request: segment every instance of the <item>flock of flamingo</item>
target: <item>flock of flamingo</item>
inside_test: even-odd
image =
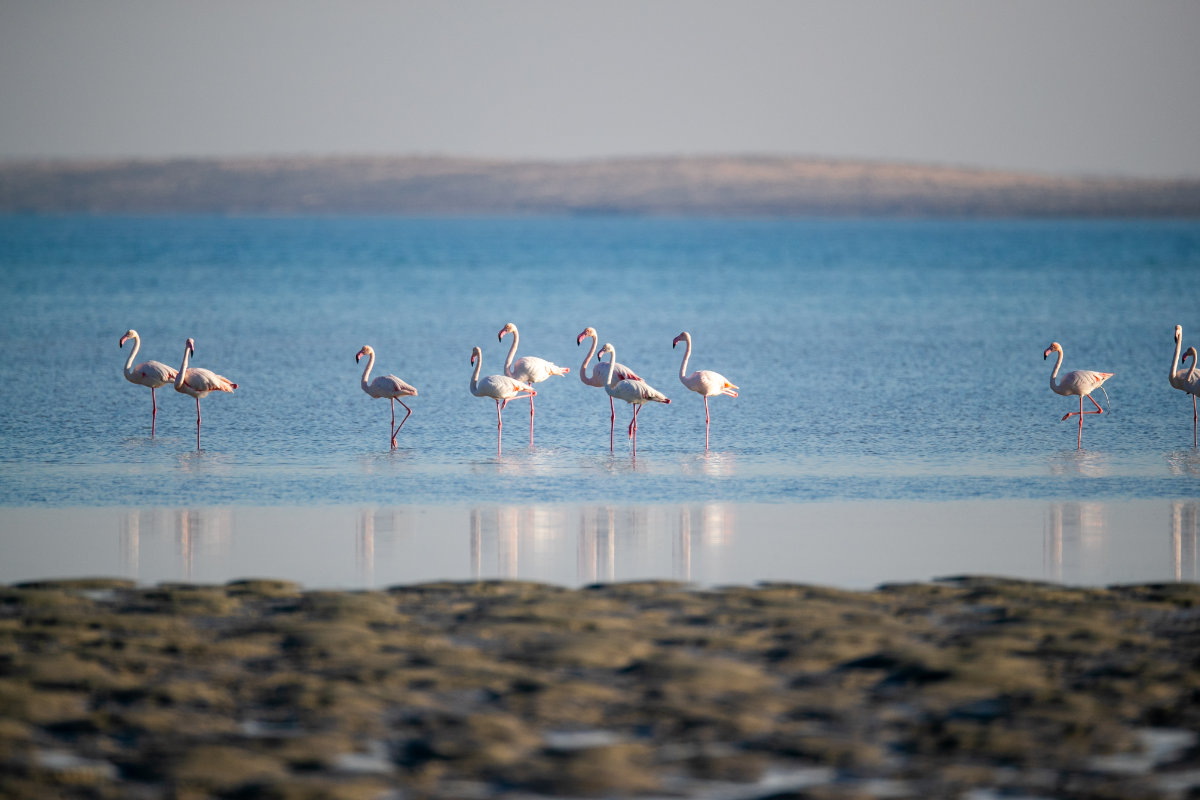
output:
[[[1044,360],[1053,352],[1057,352],[1057,360],[1050,377],[1050,387],[1056,394],[1079,397],[1079,410],[1067,413],[1062,418],[1063,422],[1073,416],[1078,416],[1077,448],[1082,449],[1082,438],[1083,416],[1103,413],[1103,408],[1090,396],[1097,388],[1106,393],[1102,385],[1115,374],[1088,370],[1079,370],[1068,372],[1058,379],[1058,374],[1064,358],[1063,347],[1057,342],[1052,342],[1044,352]],[[1168,377],[1170,385],[1191,395],[1193,400],[1193,446],[1197,447],[1197,397],[1200,393],[1200,375],[1197,370],[1197,349],[1191,345],[1180,359],[1182,344],[1182,326],[1176,324],[1174,334],[1175,348]],[[1085,396],[1095,407],[1095,411],[1084,411],[1083,400]],[[1192,362],[1190,369],[1186,364],[1189,358]]]
[[[477,346],[472,349],[470,392],[475,396],[495,399],[499,453],[502,439],[502,411],[512,399],[530,400],[530,444],[533,444],[536,384],[553,376],[569,374],[570,369],[531,355],[515,359],[519,341],[518,327],[510,321],[498,332],[498,342],[511,333],[512,339],[502,373],[481,378],[482,349]],[[610,399],[610,452],[613,448],[615,421],[614,400],[619,399],[635,407],[627,433],[636,449],[637,417],[643,405],[649,402],[669,404],[672,400],[640,378],[631,368],[617,362],[614,345],[606,342],[596,354],[599,338],[595,328],[587,327],[577,337],[577,346],[590,337],[591,345],[580,369],[580,379],[586,386],[603,387]],[[207,369],[187,366],[194,351],[194,341],[188,338],[179,370],[154,360],[133,365],[141,343],[137,331],[130,329],[119,339],[121,348],[129,339],[134,342],[123,371],[127,381],[152,389],[152,438],[154,434],[157,409],[155,390],[171,382],[177,391],[195,398],[197,450],[200,449],[201,412],[199,400],[212,392],[232,392],[239,387],[230,380]],[[1057,359],[1050,377],[1050,387],[1056,394],[1079,397],[1079,410],[1066,413],[1061,420],[1078,417],[1077,448],[1082,448],[1083,416],[1104,413],[1091,394],[1102,386],[1114,373],[1085,370],[1071,371],[1058,378],[1064,357],[1063,347],[1054,341],[1044,350],[1044,359],[1057,352]],[[360,387],[372,398],[389,398],[391,408],[390,445],[395,450],[399,432],[412,412],[402,398],[418,395],[416,388],[392,374],[369,379],[376,357],[372,347],[364,345],[356,355],[356,362],[367,356]],[[704,397],[706,420],[705,450],[709,448],[710,417],[707,398],[719,395],[738,397],[738,387],[719,373],[709,370],[686,372],[692,349],[692,337],[686,330],[673,338],[672,349],[682,341],[686,346],[678,375],[682,385]],[[1169,375],[1169,385],[1193,396],[1193,445],[1197,447],[1197,397],[1200,393],[1196,347],[1190,347],[1182,354],[1182,325],[1175,326],[1175,347]],[[395,402],[399,402],[407,411],[398,426],[395,421]],[[1084,397],[1092,402],[1096,410],[1084,411]],[[589,376],[588,366],[594,355],[598,363]]]
[[[477,345],[472,351],[470,361],[474,368],[469,391],[475,396],[495,399],[497,413],[498,453],[502,442],[502,411],[511,399],[530,399],[530,444],[533,445],[535,384],[557,375],[567,375],[571,370],[535,356],[515,357],[520,337],[516,325],[509,322],[498,332],[498,342],[511,333],[512,340],[502,374],[480,378],[482,351]],[[613,448],[615,421],[614,398],[635,406],[628,430],[628,435],[636,449],[637,416],[646,402],[671,403],[670,399],[644,381],[630,368],[616,361],[615,349],[611,343],[605,343],[597,355],[598,334],[594,328],[588,327],[577,336],[577,346],[590,337],[592,343],[581,367],[580,378],[585,385],[604,388],[610,399],[610,452]],[[140,347],[140,337],[136,330],[130,329],[120,338],[120,347],[130,340],[134,342],[124,368],[124,376],[130,382],[151,388],[152,398],[151,436],[154,437],[157,408],[155,390],[171,382],[177,391],[195,397],[197,451],[200,447],[201,414],[199,400],[214,391],[231,392],[238,388],[237,384],[209,370],[187,366],[189,357],[194,354],[194,341],[189,338],[185,345],[182,364],[178,370],[155,360],[133,365]],[[390,447],[396,449],[398,433],[412,412],[402,398],[416,396],[419,390],[392,374],[369,378],[375,362],[375,351],[365,344],[356,355],[356,362],[368,357],[361,379],[361,389],[372,398],[389,398],[391,410]],[[709,447],[709,425],[708,397],[717,395],[738,396],[738,387],[717,372],[704,370],[686,373],[692,347],[691,335],[685,330],[673,339],[672,349],[682,341],[686,345],[679,373],[681,384],[704,397],[706,417],[706,451]],[[398,426],[395,420],[395,405],[398,401],[406,411]],[[588,365],[594,355],[598,363],[589,376]]]

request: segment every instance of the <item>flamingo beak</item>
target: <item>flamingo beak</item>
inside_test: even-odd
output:
[[[361,351],[357,353],[355,359],[357,364],[359,362],[363,354]]]
[[[581,344],[584,337],[584,334],[581,333],[577,338],[577,346]]]

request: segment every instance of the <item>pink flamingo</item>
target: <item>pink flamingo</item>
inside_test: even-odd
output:
[[[238,388],[237,384],[222,376],[204,368],[188,368],[189,355],[194,354],[194,340],[190,338],[186,342],[182,364],[175,378],[174,387],[178,392],[191,396],[196,399],[197,421],[197,450],[200,450],[200,438],[201,416],[199,400],[213,391],[232,392]]]
[[[519,339],[519,333],[515,324],[509,322],[498,332],[498,341],[501,341],[506,334],[511,333],[513,338],[504,368],[504,374],[518,381],[529,384],[535,384],[543,381],[554,375],[566,375],[570,371],[568,367],[561,367],[538,357],[526,356],[514,361]],[[533,397],[535,393],[529,395],[530,403],[530,444],[533,445],[534,407]]]
[[[1200,380],[1196,375],[1196,351],[1195,347],[1190,347],[1183,357],[1184,363],[1190,357],[1192,361],[1192,367],[1185,375],[1183,371],[1184,364],[1180,363],[1178,372],[1175,365],[1180,361],[1180,355],[1182,336],[1182,326],[1178,324],[1175,328],[1175,347],[1172,364],[1169,374],[1169,382],[1173,387],[1192,395],[1193,399],[1194,447],[1197,447],[1197,424],[1198,418],[1196,397],[1200,392]]]
[[[360,382],[362,390],[373,398],[388,398],[391,402],[391,448],[396,449],[398,432],[411,414],[411,410],[400,398],[404,396],[418,396],[418,390],[392,374],[376,377],[373,381],[367,382],[375,360],[374,349],[365,344],[356,355],[356,364],[364,355],[369,357]],[[406,413],[398,427],[395,422],[394,406],[397,401],[406,409]]]
[[[679,373],[681,383],[687,388],[703,396],[706,414],[706,452],[709,448],[709,434],[710,418],[707,400],[709,396],[724,395],[738,398],[738,387],[727,380],[722,374],[709,370],[702,370],[694,372],[688,375],[686,371],[692,348],[691,334],[685,331],[675,337],[672,345],[673,349],[681,341],[685,341],[686,347]]]
[[[1055,393],[1066,396],[1079,395],[1079,412],[1070,412],[1061,417],[1064,421],[1073,416],[1079,416],[1077,446],[1081,450],[1083,416],[1087,414],[1102,414],[1103,410],[1090,395],[1096,388],[1101,388],[1107,398],[1106,392],[1101,385],[1114,374],[1087,370],[1077,370],[1066,373],[1060,381],[1056,379],[1064,357],[1063,349],[1059,343],[1053,342],[1044,352],[1044,360],[1052,352],[1057,352],[1058,356],[1050,378],[1050,386]],[[1085,396],[1097,407],[1095,411],[1087,412],[1083,411],[1083,400]]]
[[[149,387],[152,394],[152,425],[151,434],[153,439],[155,434],[156,408],[155,389],[174,381],[177,373],[175,369],[157,361],[149,360],[133,366],[134,360],[140,348],[140,337],[136,330],[130,329],[120,339],[119,346],[123,348],[126,341],[133,339],[133,346],[124,368],[124,377],[132,383]]]
[[[501,452],[502,420],[501,412],[510,400],[531,397],[537,393],[533,386],[505,375],[493,375],[480,379],[482,350],[477,346],[472,349],[471,360],[474,370],[470,384],[470,390],[473,395],[479,397],[490,397],[496,400],[498,427],[498,456]],[[525,391],[529,394],[520,394]]]
[[[670,399],[643,381],[636,379],[619,379],[616,373],[615,349],[611,343],[606,343],[597,356],[597,360],[603,362],[602,356],[607,352],[610,358],[606,365],[606,381],[604,387],[610,398],[620,399],[635,406],[628,432],[636,450],[637,417],[643,405],[647,402],[671,403]],[[610,437],[610,452],[613,444]]]
[[[595,354],[598,343],[598,335],[595,329],[587,326],[577,337],[577,347],[585,337],[590,337],[592,341],[589,350],[582,363],[580,373],[580,379],[586,385],[601,388],[606,385],[606,371],[601,361],[589,376],[586,366]],[[618,380],[643,380],[627,366],[622,364],[614,364]],[[613,444],[613,433],[615,425],[615,408],[613,404],[613,399],[610,395],[610,451]]]

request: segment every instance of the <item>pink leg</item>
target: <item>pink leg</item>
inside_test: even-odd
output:
[[[200,451],[200,438],[201,416],[199,401],[198,396],[196,399],[197,421],[197,450]]]
[[[156,406],[155,392],[155,389],[156,388],[152,387],[152,428],[151,433],[152,439],[155,435]]]
[[[610,452],[612,452],[614,448],[614,441],[613,443],[615,424],[615,407],[613,403],[613,399],[610,395]]]
[[[396,402],[399,402],[406,410],[405,416],[401,421],[400,425],[396,426],[393,431],[393,446],[395,441],[395,437],[403,426],[407,419],[411,414],[411,409],[401,400],[396,399]]]
[[[1197,447],[1197,423],[1198,419],[1197,412],[1197,399],[1196,395],[1193,395],[1193,409],[1194,413],[1193,417],[1194,425],[1194,448]]]
[[[534,401],[532,395],[529,396],[530,402],[530,445],[533,446],[534,413]]]
[[[390,397],[391,415],[391,424],[390,428],[391,434],[390,443],[391,449],[396,449],[397,445],[396,440],[396,433],[394,407],[395,399]]]
[[[709,448],[709,432],[710,418],[708,405],[707,400],[707,396],[708,395],[704,396],[704,401],[706,413],[706,452]]]
[[[499,458],[501,453],[502,441],[502,419],[501,412],[504,405],[506,405],[507,401],[500,402],[502,401],[497,398],[496,403],[498,426],[497,453]]]
[[[1079,423],[1078,428],[1077,449],[1081,449],[1081,443],[1083,418],[1083,408],[1082,404],[1083,400],[1083,395],[1080,399]]]

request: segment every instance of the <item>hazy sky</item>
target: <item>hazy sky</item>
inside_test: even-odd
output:
[[[811,2],[664,0],[442,2],[273,0],[0,0],[0,157],[54,157],[307,154],[436,154],[557,159],[642,154],[782,154],[865,158],[1070,173],[1200,177],[1200,3],[1086,0]]]

